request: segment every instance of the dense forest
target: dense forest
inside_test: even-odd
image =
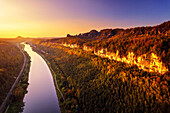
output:
[[[90,31],[90,32],[72,36],[68,34],[66,38],[61,39],[57,39],[45,40],[46,42],[50,41],[51,42],[63,44],[64,43],[75,44],[80,45],[79,47],[87,46],[91,47],[95,50],[99,50],[106,47],[109,52],[114,52],[114,53],[118,50],[120,55],[122,56],[126,56],[129,52],[134,52],[134,53],[137,57],[138,55],[154,53],[159,57],[160,57],[163,63],[170,69],[170,48],[169,50],[170,42],[170,21],[168,21],[156,26],[150,27],[152,26],[146,27],[140,27],[125,29],[106,29],[102,30],[99,32],[95,30]]]
[[[69,112],[82,112],[86,113],[91,112],[103,113],[108,112],[139,112],[166,113],[170,112],[170,91],[169,86],[170,82],[169,61],[170,50],[169,49],[170,26],[170,22],[166,22],[160,25],[152,27],[142,27],[123,30],[124,29],[108,30],[103,30],[99,32],[92,30],[90,33],[80,34],[76,36],[72,36],[68,34],[66,38],[61,39],[43,40],[33,40],[31,43],[34,50],[41,54],[45,56],[50,63],[56,74],[58,84],[63,94],[66,101],[64,102],[61,97],[59,98],[61,107],[63,112],[65,108]],[[108,49],[108,51],[115,51],[119,50],[121,55],[126,55],[129,51],[133,52],[137,55],[145,54],[150,53],[154,53],[162,59],[159,60],[164,62],[168,69],[169,70],[162,74],[157,72],[148,72],[144,70],[140,69],[135,65],[130,65],[126,63],[108,59],[95,55],[93,51],[84,51],[82,47],[86,45],[99,50],[104,47]],[[79,44],[80,46],[76,48],[64,47],[63,45],[64,43],[75,44]]]
[[[1,104],[9,91],[14,82],[20,71],[23,64],[23,56],[18,47],[14,44],[4,41],[0,41],[0,104]]]
[[[168,112],[169,104],[169,73],[162,75],[158,73],[151,73],[140,70],[135,66],[131,66],[127,64],[119,62],[101,58],[94,55],[93,53],[84,51],[80,49],[73,49],[67,48],[60,46],[53,45],[53,43],[46,45],[45,46],[42,42],[41,45],[36,45],[35,51],[37,51],[45,56],[50,62],[54,70],[57,75],[57,81],[66,101],[60,105],[63,107],[69,112],[126,112]],[[63,98],[59,98],[61,103]]]
[[[30,57],[25,51],[25,54],[27,58],[27,60],[26,64],[25,69],[21,77],[19,82],[17,84],[14,90],[9,102],[9,106],[7,112],[5,113],[19,113],[23,111],[24,104],[23,100],[25,95],[27,92],[27,88],[29,84],[28,81],[28,77],[29,79],[28,74],[30,69],[30,65],[31,61],[30,62]]]

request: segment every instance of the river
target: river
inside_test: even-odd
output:
[[[28,53],[31,58],[31,65],[29,75],[29,81],[28,89],[27,87],[28,92],[25,96],[23,101],[24,101],[24,108],[22,113],[60,113],[60,111],[58,99],[54,83],[51,72],[48,66],[44,60],[40,55],[33,51],[29,44],[23,44],[25,45],[25,49],[24,50]]]

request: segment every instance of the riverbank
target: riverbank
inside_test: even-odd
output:
[[[8,112],[8,111],[10,107],[11,104],[12,106],[14,102],[15,103],[14,110],[13,108],[12,113],[17,113],[18,111],[16,110],[20,110],[20,109],[22,105],[20,104],[19,104],[22,99],[21,99],[24,95],[26,93],[26,89],[28,80],[26,76],[27,75],[28,75],[30,60],[29,55],[25,52],[23,50],[23,46],[22,46],[18,44],[17,43],[17,47],[21,50],[19,51],[23,54],[24,60],[24,62],[22,66],[22,69],[21,69],[19,74],[11,88],[4,101],[1,106],[1,112]],[[9,113],[11,113],[10,111]]]
[[[33,46],[35,46],[37,51],[45,55],[57,75],[57,80],[60,88],[66,100],[64,104],[68,112],[101,112],[126,112],[124,111],[131,112],[142,112],[140,111],[149,112],[166,112],[168,108],[169,104],[168,81],[166,77],[168,73],[163,75],[163,76],[158,73],[150,73],[139,69],[134,65],[128,65],[128,64],[100,57],[95,55],[91,52],[87,52],[80,49],[70,48],[64,47],[59,45],[54,42],[39,41],[35,41]],[[57,63],[60,67],[64,73],[58,72],[58,68]]]
[[[60,113],[60,109],[57,95],[56,94],[55,84],[53,78],[51,71],[44,59],[38,54],[34,51],[32,49],[29,44],[24,44],[25,46],[25,51],[30,55],[31,59],[31,65],[29,75],[29,84],[28,89],[27,87],[28,92],[25,96],[23,101],[25,104],[25,106],[23,108],[23,113]]]
[[[38,51],[36,51],[35,47],[32,47],[35,52],[37,53],[44,59],[48,66],[53,76],[53,81],[54,81],[57,94],[59,101],[60,109],[62,113],[67,113],[67,110],[65,108],[65,104],[64,106],[65,100],[65,99],[58,85],[57,81],[56,77],[57,79],[57,75],[58,77],[60,73],[61,75],[61,71],[58,67],[57,69],[59,73],[56,74],[51,66],[50,62],[45,58],[45,56]]]
[[[23,77],[22,75],[20,82],[16,85],[15,91],[14,89],[10,104],[8,106],[8,110],[7,108],[5,113],[17,113],[22,112],[23,108],[22,108],[24,105],[23,101],[24,97],[27,92],[27,88],[29,84],[28,81],[28,76],[30,68],[30,61],[31,63],[29,55],[25,55],[28,57],[26,58],[30,60],[27,61],[26,67],[23,73]]]

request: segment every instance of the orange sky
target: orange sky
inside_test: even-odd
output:
[[[153,6],[149,5],[148,7],[144,5],[150,3],[143,3],[138,2],[134,5],[133,3],[125,2],[120,2],[117,0],[58,0],[0,0],[0,38],[14,38],[18,36],[27,37],[62,37],[68,34],[78,34],[83,32],[87,32],[93,29],[100,30],[106,28],[114,28],[118,27],[124,28],[137,26],[154,25],[162,23],[164,21],[169,19],[166,13],[169,13],[168,6],[162,6],[163,2],[159,3],[153,1]],[[145,7],[145,10],[149,11],[143,11],[143,7]],[[156,11],[158,13],[153,13]]]
[[[40,3],[40,0],[37,0],[33,2],[33,0],[28,1],[24,0],[3,0],[1,1],[0,2],[0,20],[1,24],[0,25],[0,38],[14,38],[18,36],[29,37],[61,37],[65,36],[69,33],[74,34],[82,32],[86,32],[94,28],[96,29],[100,29],[103,25],[99,26],[101,21],[98,18],[98,20],[79,18],[73,18],[68,16],[68,10],[65,10],[57,6],[61,4],[56,4],[56,6],[52,6],[54,5],[47,2],[48,1],[42,0]]]

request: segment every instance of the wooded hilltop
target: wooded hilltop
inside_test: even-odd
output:
[[[83,33],[78,35],[72,36],[68,34],[67,37],[58,39],[36,39],[31,42],[33,49],[40,54],[42,54],[49,61],[57,76],[56,77],[57,81],[66,101],[64,102],[59,94],[60,106],[63,113],[65,108],[69,112],[79,113],[80,112],[89,113],[93,112],[97,113],[116,112],[126,112],[130,113],[135,112],[162,113],[166,113],[170,112],[170,96],[169,92],[170,78],[170,74],[169,70],[170,66],[170,20],[160,25],[149,27],[141,27],[126,29],[106,29],[99,31],[93,30],[87,33]]]

